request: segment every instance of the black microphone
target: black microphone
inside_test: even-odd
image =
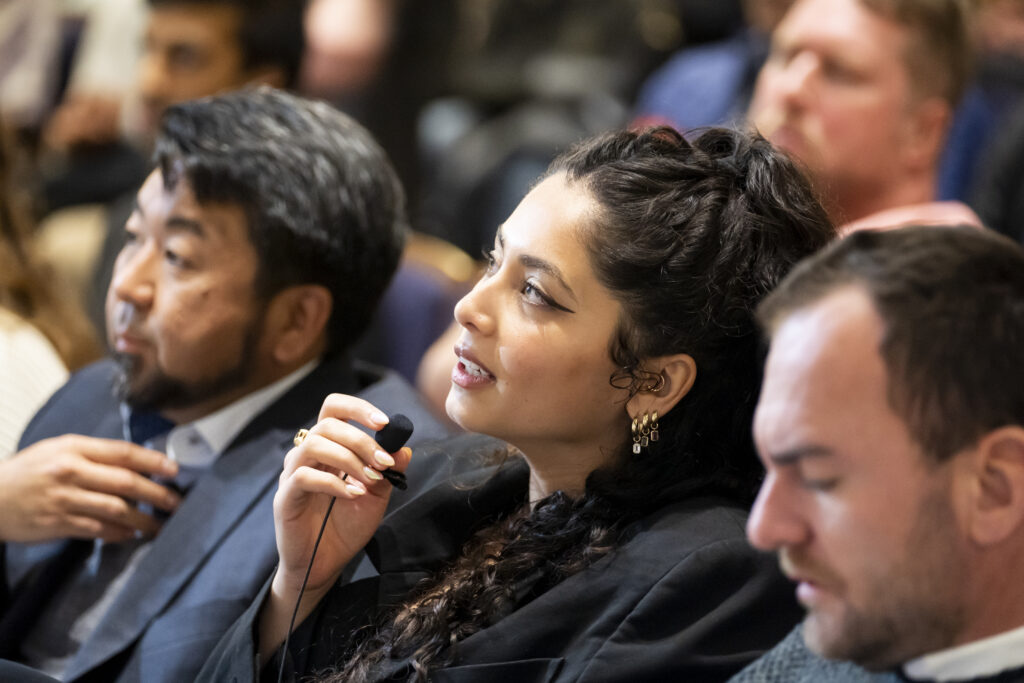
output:
[[[401,449],[412,435],[414,428],[410,419],[403,414],[397,413],[390,417],[390,421],[380,430],[375,435],[375,440],[381,448],[390,454],[395,453]],[[396,488],[402,490],[408,489],[405,474],[390,468],[381,472],[382,476],[386,479]]]

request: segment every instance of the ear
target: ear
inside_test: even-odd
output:
[[[1024,428],[1017,426],[1009,426],[995,430],[984,436],[970,454],[967,476],[970,484],[968,488],[969,522],[968,530],[971,537],[977,544],[984,546],[995,544],[1024,529]]]
[[[927,171],[937,167],[952,120],[953,112],[948,102],[938,97],[927,97],[918,102],[909,104],[910,111],[905,124],[903,154],[904,161],[906,168],[918,171]]]
[[[632,417],[648,412],[657,412],[659,416],[664,416],[690,391],[696,378],[697,367],[694,359],[686,354],[675,354],[653,359],[644,364],[644,369],[657,375],[661,379],[646,387],[642,387],[626,404],[627,413]]]
[[[271,353],[275,361],[282,365],[296,367],[322,353],[326,340],[326,329],[332,308],[332,295],[324,286],[307,284],[289,287],[275,295],[267,307],[264,332],[271,345]]]

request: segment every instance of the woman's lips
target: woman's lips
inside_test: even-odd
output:
[[[474,355],[465,347],[457,346],[455,350],[458,360],[453,369],[451,377],[453,383],[464,388],[476,388],[490,383],[495,380],[494,375],[476,359]]]

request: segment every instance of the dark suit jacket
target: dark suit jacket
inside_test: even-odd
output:
[[[196,483],[176,512],[170,517],[109,611],[69,664],[65,681],[112,681],[177,682],[191,680],[225,630],[249,605],[276,564],[272,502],[283,459],[298,428],[314,422],[324,397],[331,392],[355,393],[387,412],[405,412],[415,424],[414,441],[430,440],[447,433],[420,404],[412,388],[394,374],[365,366],[354,366],[345,358],[321,364],[244,428],[206,474]],[[42,607],[77,561],[87,554],[92,542],[66,541],[34,546],[6,544],[4,561],[5,579],[0,593],[0,645],[4,657],[17,659],[19,643]],[[72,433],[122,439],[122,421],[110,388],[115,366],[104,360],[74,375],[37,414],[23,436],[21,447],[51,436]]]
[[[489,683],[537,681],[723,681],[772,646],[788,632],[800,615],[791,585],[778,573],[773,558],[754,551],[743,537],[746,512],[721,499],[701,498],[668,506],[633,526],[631,539],[595,564],[529,600],[500,621],[458,643],[454,665],[431,673],[431,681],[485,681]],[[320,671],[338,661],[352,631],[385,605],[398,603],[420,578],[433,574],[458,553],[471,532],[523,503],[528,471],[520,461],[498,471],[480,469],[456,476],[457,486],[443,476],[425,484],[416,495],[392,506],[367,549],[367,556],[353,572],[348,572],[292,637],[286,669],[304,674]],[[255,680],[253,634],[263,594],[219,645],[200,675],[202,681]],[[494,448],[478,437],[463,437],[433,446],[450,452],[457,462],[479,448]],[[406,661],[393,661],[385,675],[403,681],[408,673]],[[275,680],[278,662],[273,660],[263,671],[264,680]],[[420,449],[420,463],[443,460]]]

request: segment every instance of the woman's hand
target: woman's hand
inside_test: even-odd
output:
[[[370,403],[350,395],[331,394],[324,402],[317,422],[301,443],[287,454],[274,502],[275,531],[280,563],[274,578],[270,597],[261,614],[260,651],[265,654],[282,642],[311,557],[316,538],[332,497],[336,500],[317,552],[296,623],[305,618],[338,578],[346,565],[365,545],[376,531],[388,503],[392,487],[379,473],[386,468],[405,471],[412,453],[407,447],[394,454],[385,453],[374,439],[347,421],[354,421],[376,431],[387,424],[388,418]]]

